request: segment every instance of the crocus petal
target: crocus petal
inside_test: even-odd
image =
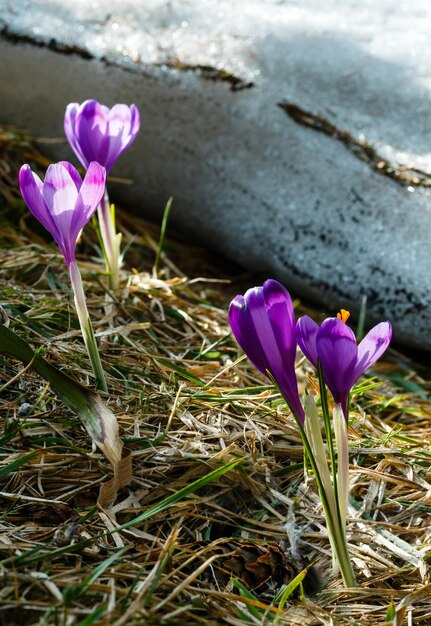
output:
[[[297,417],[303,422],[304,414],[302,406],[299,399],[295,371],[296,340],[295,329],[295,321],[292,302],[289,293],[278,281],[269,280],[264,283],[263,287],[258,287],[248,290],[244,297],[238,295],[232,302],[229,311],[229,321],[236,339],[253,364],[263,373],[267,375],[269,371],[273,376]]]
[[[131,123],[130,134],[133,139],[131,140],[134,140],[140,129],[140,116],[139,111],[135,104],[131,104],[133,105],[130,105],[131,117]]]
[[[65,225],[65,231],[70,223],[72,210],[75,206],[78,195],[78,190],[74,181],[65,167],[60,163],[49,165],[46,173],[42,191],[43,198],[58,226],[63,222]]]
[[[317,334],[316,343],[318,357],[322,365],[323,374],[326,383],[333,396],[336,403],[340,403],[345,408],[347,398],[354,381],[353,377],[357,358],[357,347],[355,335],[351,329],[341,320],[337,318],[328,318],[322,323]]]
[[[76,169],[70,162],[65,161],[61,161],[57,164],[63,166],[68,172],[76,187],[78,192],[79,192],[80,189],[82,184],[82,179],[79,173]]]
[[[79,195],[83,204],[86,206],[93,206],[97,207],[100,201],[104,191],[106,179],[106,171],[104,167],[97,162],[91,162],[89,166],[79,191]]]
[[[296,326],[297,338],[299,346],[305,356],[312,364],[317,369],[318,356],[317,354],[316,339],[319,328],[318,324],[308,316],[304,316],[299,318]]]
[[[57,227],[58,234],[58,238],[53,235],[63,254],[68,265],[74,259],[76,242],[78,233],[72,231],[72,222],[78,197],[78,192],[75,182],[70,175],[68,170],[60,163],[49,166],[45,176],[45,180],[43,185],[42,194],[49,211]]]
[[[294,332],[295,324],[295,318],[293,304],[290,295],[285,287],[275,280],[269,279],[263,285],[262,290],[265,307],[269,318],[276,342],[280,351],[284,354],[289,354],[294,360],[296,353],[296,333]]]
[[[106,152],[101,160],[104,164],[108,172],[110,171],[117,160],[122,153],[126,148],[125,142],[122,135],[114,136],[110,135],[108,139]]]
[[[357,362],[353,374],[354,382],[370,367],[380,358],[387,348],[392,338],[392,328],[390,322],[381,322],[371,329],[365,337],[363,338],[358,347]]]
[[[256,332],[259,342],[262,347],[269,365],[269,370],[277,380],[283,368],[283,362],[280,351],[280,347],[278,346],[268,314],[268,308],[265,302],[263,287],[251,289],[245,294],[245,298]]]
[[[57,240],[59,236],[57,227],[46,205],[42,195],[43,184],[39,177],[32,172],[29,165],[26,164],[21,167],[19,175],[19,182],[21,193],[30,211],[34,216],[51,234]]]
[[[87,224],[96,210],[101,200],[105,190],[106,174],[105,168],[96,162],[91,162],[80,188],[71,224],[71,236],[75,238],[75,243],[81,229]]]
[[[94,100],[88,100],[82,104],[76,116],[74,129],[77,143],[79,143],[80,150],[85,160],[84,166],[87,167],[91,161],[97,161],[103,165],[105,161],[109,146],[109,136],[107,132],[107,118],[109,109]]]
[[[131,118],[131,112],[130,107],[124,104],[115,104],[107,115],[107,123],[109,127],[110,134],[114,136],[123,135],[126,137],[130,134]]]
[[[122,136],[123,146],[123,150],[129,146],[135,138],[140,128],[140,116],[137,107],[133,104],[129,106],[122,104],[116,104],[110,111],[108,115],[108,120],[109,132],[112,137]]]
[[[79,103],[70,103],[66,108],[64,120],[64,127],[65,133],[69,143],[73,144],[75,139],[75,135],[74,130],[76,117],[79,107]]]
[[[78,139],[76,131],[76,119],[80,106],[78,103],[70,103],[66,109],[64,121],[64,127],[65,133],[70,145],[83,166],[86,167],[88,164],[87,160],[81,149],[79,140]]]
[[[110,170],[118,158],[130,145],[134,140],[139,129],[140,122],[139,119],[139,114],[135,105],[128,106],[123,104],[117,104],[111,110],[108,115],[108,124],[110,140],[109,147],[106,157],[106,167],[108,171]]]
[[[236,296],[229,307],[228,320],[234,335],[238,343],[254,366],[261,372],[266,375],[269,368],[269,363],[266,355],[256,331],[255,326],[248,307],[247,302],[250,291],[247,291],[245,297],[240,295]]]
[[[302,420],[304,415],[302,405],[299,399],[295,367],[296,349],[297,345],[294,308],[289,292],[277,281],[270,279],[265,282],[262,289],[265,306],[275,341],[281,357],[282,365],[277,373],[270,362],[270,370],[282,390],[295,414]]]

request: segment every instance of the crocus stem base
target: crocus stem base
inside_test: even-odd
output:
[[[314,445],[310,445],[309,440],[304,430],[301,428],[301,436],[311,464],[314,473],[323,507],[326,522],[332,548],[335,556],[334,563],[338,565],[345,586],[349,588],[354,587],[357,585],[348,549],[344,521],[340,519],[337,509],[333,487],[330,484],[330,476],[326,460],[322,460],[325,464],[324,467],[318,458],[316,461]],[[322,473],[324,476],[327,472],[327,476],[323,478]]]
[[[97,210],[101,241],[102,246],[105,259],[107,272],[109,277],[109,286],[111,290],[117,290],[119,286],[120,243],[121,235],[116,233],[115,220],[111,208],[106,190]]]
[[[69,270],[72,286],[74,293],[74,300],[84,340],[96,380],[96,387],[101,390],[107,392],[107,386],[103,369],[94,333],[88,311],[80,273],[76,261],[72,261],[69,265]]]
[[[334,570],[339,568],[346,588],[357,586],[348,550],[345,528],[346,524],[346,507],[344,503],[340,503],[340,490],[336,480],[341,476],[334,473],[332,482],[326,456],[326,452],[322,436],[320,421],[314,399],[307,395],[305,400],[306,426],[305,431],[300,423],[298,424],[302,440],[315,476],[324,511],[330,541],[335,557],[333,561]],[[345,463],[339,466],[340,471],[345,471]],[[344,451],[343,457],[348,459],[348,453]],[[342,491],[344,497],[346,487],[344,483]],[[345,440],[347,446],[347,430],[345,430]],[[338,443],[344,435],[340,434]]]

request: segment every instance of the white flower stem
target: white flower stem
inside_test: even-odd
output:
[[[311,395],[306,395],[304,404],[306,416],[305,429],[319,472],[323,486],[327,495],[328,503],[332,515],[335,519],[337,512],[336,503],[332,487],[331,478],[326,457],[326,452],[321,431],[320,420],[315,402]]]
[[[344,528],[346,523],[349,489],[349,461],[348,440],[347,423],[341,405],[339,404],[335,406],[333,413],[334,427],[334,431],[337,453],[337,459],[338,471],[337,475],[338,489],[338,502],[341,520]]]
[[[90,317],[88,311],[80,272],[76,261],[72,261],[68,267],[70,275],[72,287],[74,294],[74,301],[84,340],[96,380],[96,387],[101,390],[106,392],[108,390],[102,365]]]
[[[357,586],[348,550],[345,527],[347,501],[344,506],[335,498],[340,497],[339,486],[337,490],[332,483],[322,436],[319,417],[314,400],[311,396],[306,396],[305,402],[306,424],[306,431],[301,427],[300,432],[314,472],[322,502],[330,541],[334,554],[333,564],[334,572],[339,567],[346,588]],[[347,443],[347,428],[345,440]],[[344,510],[344,516],[339,514]],[[348,448],[347,450],[347,464],[348,462]]]
[[[352,588],[357,586],[355,577],[349,553],[345,529],[345,524],[342,523],[338,505],[335,485],[331,483],[331,479],[325,452],[317,409],[314,399],[310,396],[305,397],[305,423],[299,419],[271,372],[267,369],[267,374],[289,407],[297,425],[304,447],[304,453],[309,461],[315,477],[323,507],[331,546],[335,555],[346,588]]]
[[[109,202],[109,198],[106,189],[104,195],[97,209],[99,226],[102,246],[109,278],[109,287],[113,290],[117,290],[119,286],[120,243],[121,233],[116,234],[115,220],[114,215]]]
[[[322,436],[321,429],[320,420],[315,402],[311,395],[307,395],[304,402],[306,415],[305,428],[305,432],[310,444],[319,473],[323,488],[325,492],[331,518],[335,520],[337,517],[337,508],[336,499],[331,481],[331,477],[326,457],[326,452]],[[335,575],[338,571],[338,564],[334,542],[330,532],[329,537],[333,551],[333,571]]]
[[[326,385],[324,379],[322,367],[320,362],[318,362],[318,373],[320,393],[321,405],[325,430],[325,434],[331,465],[332,478],[334,489],[336,503],[338,503],[338,495],[337,472],[335,454],[333,442],[331,424],[328,403]]]

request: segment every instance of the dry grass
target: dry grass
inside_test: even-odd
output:
[[[349,543],[360,586],[343,592],[340,580],[332,578],[329,545],[313,479],[304,477],[300,439],[277,394],[240,354],[227,326],[226,311],[230,297],[255,280],[251,276],[232,286],[206,252],[168,241],[158,276],[151,274],[159,235],[155,227],[121,214],[120,223],[128,249],[121,294],[109,305],[91,226],[80,245],[80,263],[111,392],[104,397],[118,417],[123,438],[133,455],[133,480],[108,511],[96,508],[99,485],[109,477],[109,464],[92,446],[80,423],[30,368],[20,374],[23,365],[0,354],[0,614],[0,624],[81,626],[88,625],[246,625],[383,624],[390,602],[406,604],[397,623],[431,625],[429,574],[425,557],[430,545],[431,484],[429,443],[431,436],[430,371],[421,372],[407,358],[392,351],[358,387],[351,412],[351,504],[348,525]],[[0,132],[0,245],[1,249],[0,298],[2,321],[36,347],[44,347],[49,360],[91,387],[92,375],[78,328],[62,256],[28,214],[16,190],[17,165],[29,159],[45,167],[45,161],[26,138],[4,128]],[[142,521],[132,521],[149,508],[238,456],[244,459],[235,469]],[[304,595],[294,592],[280,612],[277,597],[281,587],[312,561],[315,567],[306,575]],[[315,375],[305,363],[297,365],[303,385]]]

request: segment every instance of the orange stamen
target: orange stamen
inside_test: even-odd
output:
[[[350,316],[350,312],[349,311],[341,308],[339,313],[337,313],[337,318],[342,320],[345,324],[346,323]]]

